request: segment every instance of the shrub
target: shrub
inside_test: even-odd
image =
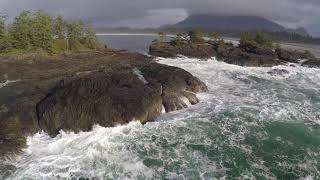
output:
[[[96,49],[98,44],[98,41],[94,30],[88,25],[85,27],[84,42],[85,46],[90,49]]]
[[[189,36],[183,33],[178,33],[175,37],[171,42],[172,45],[178,45],[185,41],[187,38]]]
[[[192,43],[200,43],[204,42],[203,36],[203,32],[201,30],[195,29],[197,30],[193,30],[189,31],[188,36],[189,34],[189,38]]]
[[[273,48],[273,43],[271,38],[269,38],[267,34],[262,32],[263,31],[258,31],[254,39],[254,40],[258,45],[259,47],[266,48]]]
[[[255,36],[251,36],[253,35],[249,32],[245,32],[241,34],[240,45],[240,47],[248,49],[259,48],[273,48],[273,43],[271,39],[264,33],[260,31],[258,31]]]
[[[68,42],[64,39],[55,39],[53,40],[52,49],[53,53],[56,54],[64,52],[68,50]]]
[[[67,37],[69,50],[74,51],[74,50],[78,50],[82,48],[83,48],[82,44],[85,43],[83,37],[84,39],[83,30],[83,22],[81,21],[77,21],[79,22],[73,22],[67,25]]]
[[[217,32],[211,32],[209,35],[209,37],[211,40],[218,41],[222,40],[221,35]]]

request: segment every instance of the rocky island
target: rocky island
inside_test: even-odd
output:
[[[274,47],[273,43],[268,39],[264,33],[258,32],[254,38],[250,33],[244,33],[241,38],[239,46],[229,42],[226,42],[219,38],[214,38],[210,40],[203,40],[201,32],[190,31],[188,35],[181,35],[169,42],[156,41],[149,47],[149,54],[154,56],[165,57],[170,57],[172,58],[181,55],[194,58],[206,59],[216,57],[218,61],[223,61],[227,63],[243,66],[260,67],[270,67],[290,63],[298,63],[303,66],[312,67],[320,67],[320,60],[316,58],[313,54],[308,51],[295,51],[279,47]]]
[[[96,51],[89,51],[44,58],[35,56],[22,59],[0,58],[0,67],[1,86],[0,91],[0,129],[1,157],[9,153],[15,153],[25,146],[26,136],[43,130],[53,137],[57,135],[60,130],[79,132],[80,131],[89,131],[95,123],[105,127],[111,127],[127,123],[134,120],[139,120],[143,123],[154,120],[160,115],[163,109],[168,112],[186,108],[188,103],[195,104],[199,102],[195,93],[208,91],[206,85],[186,71],[175,67],[159,64],[148,57],[137,53],[132,53],[107,49],[101,49]],[[184,99],[190,101],[185,103]]]

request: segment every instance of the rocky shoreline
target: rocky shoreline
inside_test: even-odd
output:
[[[20,58],[14,57],[0,57],[0,159],[19,153],[26,145],[26,137],[43,130],[52,137],[58,136],[60,130],[77,132],[84,131],[90,131],[96,123],[104,127],[111,127],[128,123],[134,120],[139,120],[142,124],[155,120],[163,111],[169,112],[187,108],[189,103],[193,105],[199,102],[196,93],[209,91],[207,87],[203,82],[186,71],[182,69],[157,63],[154,58],[137,53],[132,53],[105,48],[95,51],[85,51],[51,57],[46,57],[37,55]],[[208,42],[196,43],[181,42],[177,45],[170,42],[155,42],[150,47],[150,55],[161,57],[176,57],[180,55],[203,59],[214,57],[227,63],[243,66],[260,67],[269,67],[291,63],[309,67],[320,67],[320,60],[308,52],[292,51],[278,48],[274,50],[259,48],[238,47],[222,41],[206,41]],[[277,70],[269,73],[281,74],[288,73],[282,70]],[[189,100],[187,104],[184,99]]]
[[[77,132],[91,130],[93,125],[98,124],[104,127],[110,127],[127,123],[133,120],[139,120],[143,123],[155,120],[165,108],[166,113],[188,107],[183,99],[187,98],[192,105],[199,102],[195,94],[199,92],[204,92],[208,90],[205,84],[185,70],[178,68],[156,63],[152,58],[136,53],[106,49],[96,51],[81,52],[50,57],[33,56],[22,58],[0,58],[0,81],[1,85],[0,92],[0,158],[4,158],[17,153],[26,145],[26,137],[42,130],[54,138],[60,130]]]
[[[269,67],[291,63],[296,63],[308,67],[320,67],[320,59],[318,59],[311,53],[307,51],[304,52],[295,50],[284,49],[280,48],[272,49],[253,47],[244,47],[236,46],[231,43],[228,43],[220,40],[218,41],[209,41],[198,43],[192,43],[189,41],[182,41],[178,43],[174,42],[156,42],[151,45],[149,49],[149,54],[154,56],[165,57],[169,57],[173,58],[181,55],[193,58],[208,59],[214,57],[216,57],[219,61],[223,61],[229,64],[233,64],[242,66],[257,67]]]

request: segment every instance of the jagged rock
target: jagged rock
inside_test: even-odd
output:
[[[150,47],[149,54],[154,56],[167,57],[175,57],[179,55],[183,55],[189,57],[193,57],[197,58],[204,59],[212,57],[217,57],[217,60],[232,64],[243,66],[260,67],[270,67],[285,64],[289,62],[294,63],[298,63],[302,60],[310,60],[306,61],[305,65],[309,64],[312,66],[317,66],[317,61],[314,55],[307,51],[303,52],[280,49],[274,50],[270,49],[251,46],[242,47],[244,46],[234,47],[233,43],[228,43],[221,41],[209,41],[201,44],[193,44],[189,42],[177,43],[173,44],[169,42],[153,43]]]
[[[244,51],[239,48],[232,48],[227,52],[224,53],[226,54],[220,54],[218,55],[218,59],[227,63],[232,64],[243,66],[256,67],[271,67],[273,66],[282,64],[281,62],[276,59],[271,55],[267,54],[268,55],[262,55],[253,53],[249,53]]]
[[[138,64],[126,66],[122,68],[118,67],[116,71],[106,69],[102,71],[91,73],[83,77],[70,80],[68,84],[64,83],[62,87],[60,82],[37,106],[37,112],[39,120],[40,128],[44,130],[53,136],[57,135],[60,130],[69,130],[77,132],[82,131],[89,131],[95,123],[105,127],[112,127],[119,124],[125,124],[135,119],[143,123],[155,120],[161,114],[162,106],[164,106],[167,112],[183,109],[188,107],[181,99],[182,96],[187,98],[191,103],[195,104],[195,99],[190,95],[186,97],[182,92],[186,91],[195,92],[193,93],[207,91],[206,85],[186,71],[178,68],[154,63],[147,63],[143,64]],[[141,72],[138,77],[137,71]]]
[[[315,56],[312,54],[308,52],[306,52],[292,51],[279,48],[275,50],[277,54],[279,59],[285,61],[285,62],[298,63],[302,60],[313,59],[315,59]]]
[[[320,68],[320,59],[315,59],[317,58],[309,60],[303,62],[301,65],[303,66],[316,68]]]
[[[206,85],[186,71],[179,68],[158,64],[149,57],[139,54],[105,49],[105,50],[82,52],[54,57],[43,57],[12,60],[7,58],[0,60],[0,76],[12,80],[20,80],[5,85],[0,90],[0,158],[12,154],[18,153],[26,144],[25,137],[42,130],[54,137],[60,130],[73,131],[89,131],[94,123],[107,127],[127,123],[135,119],[144,123],[154,120],[160,115],[164,101],[169,101],[167,94],[171,94],[177,100],[172,102],[178,105],[181,100],[177,97],[185,97],[194,105],[197,101],[195,96],[185,95],[185,91],[194,93],[207,91]]]
[[[197,97],[195,93],[188,91],[184,91],[183,90],[182,95],[187,98],[192,105],[194,105],[198,103],[199,103],[199,99]]]
[[[206,58],[210,58],[216,56],[216,52],[213,48],[211,44],[207,43],[198,43],[190,44],[192,43],[182,42],[177,44],[164,42],[157,42],[153,44],[152,44],[149,49],[149,54],[155,56],[168,58],[172,57],[176,57],[179,55],[183,55],[188,57],[201,58],[205,59]]]
[[[290,72],[288,70],[282,69],[272,69],[272,70],[267,72],[269,75],[274,76],[284,76],[289,74]]]
[[[160,115],[162,107],[161,92],[161,84],[155,83],[144,84],[137,76],[130,72],[123,71],[119,73],[117,72],[110,74],[103,72],[96,72],[82,78],[76,79],[65,85],[56,87],[48,95],[48,96],[37,105],[37,111],[39,119],[40,128],[44,130],[53,136],[57,135],[60,130],[75,131],[90,131],[93,125],[98,124],[104,127],[112,127],[121,124],[125,124],[135,119],[139,120],[143,123],[153,120]]]

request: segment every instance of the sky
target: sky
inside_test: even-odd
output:
[[[320,0],[0,0],[0,13],[13,17],[23,10],[30,10],[43,9],[54,15],[59,14],[63,15],[67,18],[71,19],[82,18],[91,21],[94,25],[102,27],[125,27],[157,27],[162,25],[173,24],[185,19],[188,15],[193,14],[235,15],[253,15],[267,18],[287,27],[293,28],[300,27],[305,27],[311,35],[320,37]]]

